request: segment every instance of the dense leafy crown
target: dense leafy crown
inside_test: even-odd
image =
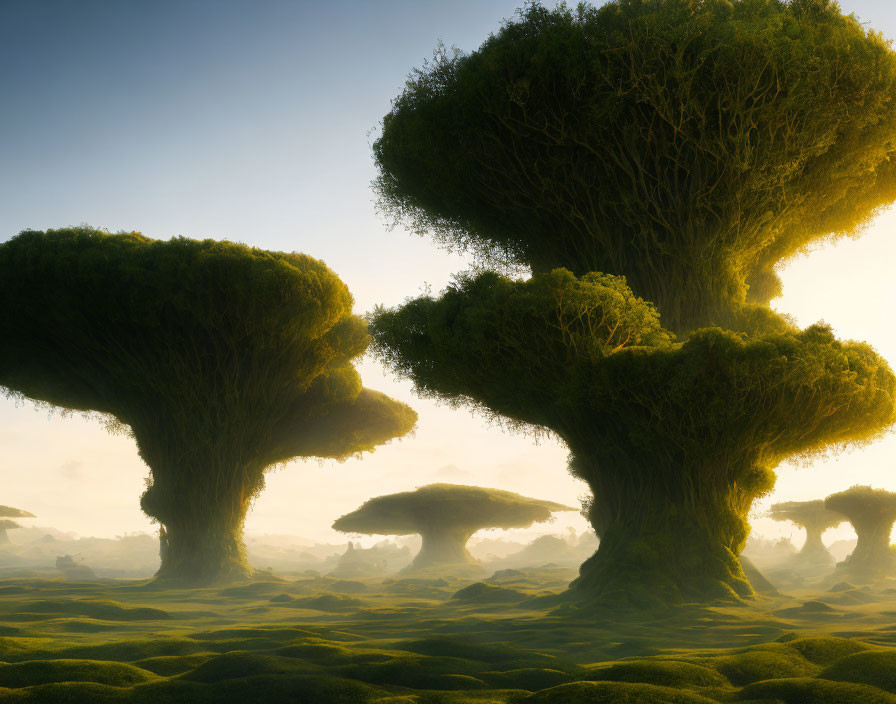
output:
[[[520,528],[551,519],[552,512],[578,509],[553,502],[521,496],[515,493],[496,489],[452,484],[431,484],[414,491],[376,497],[367,501],[357,510],[341,517],[332,525],[335,530],[353,533],[399,535],[420,533],[430,526],[454,527],[474,531],[481,528]]]
[[[412,410],[376,392],[364,390],[351,361],[364,351],[369,340],[364,321],[351,313],[353,301],[348,289],[323,263],[306,255],[264,251],[235,243],[179,238],[160,242],[135,233],[113,235],[84,227],[43,232],[26,231],[0,246],[0,369],[0,385],[10,392],[67,409],[105,413],[130,426],[150,467],[153,453],[171,454],[171,450],[226,443],[239,448],[238,460],[261,466],[297,456],[340,457],[364,450],[411,429],[416,417]]]
[[[896,492],[892,492],[882,489],[874,489],[870,486],[856,485],[849,489],[829,496],[825,499],[825,506],[846,516],[853,522],[867,522],[874,519],[885,519],[891,522],[896,518]]]
[[[779,292],[774,265],[822,237],[854,234],[878,209],[896,198],[896,55],[879,35],[866,31],[831,0],[616,0],[603,6],[548,10],[532,3],[470,55],[439,53],[434,61],[413,74],[387,116],[374,150],[380,173],[378,188],[384,208],[448,245],[474,249],[489,258],[509,258],[542,272],[563,266],[578,274],[594,271],[625,275],[636,294],[656,303],[667,327],[678,332],[713,324],[747,330],[738,313],[747,300],[765,304]]]
[[[634,456],[648,464],[642,470],[654,474],[711,454],[714,466],[743,461],[773,465],[789,454],[812,452],[831,444],[866,440],[896,420],[896,380],[886,362],[864,343],[837,341],[827,327],[815,326],[752,338],[714,328],[698,330],[681,344],[659,326],[653,306],[634,296],[619,277],[589,274],[578,279],[565,270],[558,270],[516,282],[490,273],[460,279],[439,298],[419,297],[398,308],[377,310],[371,325],[375,349],[396,372],[412,380],[423,395],[436,395],[523,423],[549,428],[564,438],[573,450],[601,455],[607,472],[622,472]]]
[[[817,526],[823,530],[827,528],[836,526],[847,520],[845,516],[824,506],[826,502],[822,499],[810,501],[800,501],[784,502],[773,504],[769,512],[770,517],[779,521],[790,521],[800,526]]]

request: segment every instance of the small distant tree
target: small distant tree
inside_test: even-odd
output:
[[[34,514],[24,510],[12,507],[0,505],[0,518],[7,519],[14,517],[19,518],[35,518]],[[21,525],[11,520],[0,520],[0,544],[6,544],[10,542],[6,530],[21,528]]]
[[[387,116],[374,147],[382,209],[448,247],[471,250],[485,262],[511,262],[535,273],[529,283],[489,275],[461,278],[439,299],[424,297],[373,315],[375,347],[395,371],[412,379],[422,393],[468,404],[515,423],[551,429],[569,445],[572,471],[591,485],[594,497],[588,512],[602,543],[574,586],[578,595],[641,604],[747,596],[753,592],[736,558],[746,541],[750,503],[774,486],[774,469],[785,457],[872,438],[895,419],[896,380],[885,361],[864,344],[840,342],[822,325],[801,332],[767,305],[781,291],[775,268],[785,259],[819,241],[857,234],[880,208],[896,199],[896,53],[830,0],[618,0],[602,6],[548,9],[532,3],[470,54],[443,52],[411,77]]]
[[[2,519],[0,522],[0,544],[6,544],[10,542],[8,537],[7,530],[21,528],[21,525],[12,520]]]
[[[858,537],[855,549],[837,568],[838,572],[853,580],[865,582],[896,574],[896,551],[890,545],[890,537],[896,517],[896,492],[856,485],[847,490],[828,496],[825,500],[826,507],[845,516],[853,526]]]
[[[537,522],[549,521],[554,512],[578,510],[558,503],[525,497],[515,493],[494,489],[452,484],[431,484],[412,491],[377,497],[366,501],[359,509],[336,520],[333,525],[334,530],[349,533],[392,535],[420,534],[423,540],[421,549],[413,562],[413,568],[427,568],[436,566],[477,562],[465,548],[467,542],[477,530],[488,528],[526,528]]]
[[[352,363],[368,346],[367,326],[351,312],[353,300],[346,286],[321,262],[306,255],[271,252],[228,242],[179,238],[159,242],[135,233],[113,235],[84,227],[43,232],[27,231],[0,246],[0,383],[9,393],[66,409],[100,414],[131,431],[150,473],[141,508],[161,524],[161,566],[157,576],[201,583],[243,576],[250,572],[242,537],[243,522],[251,500],[263,489],[265,468],[298,457],[345,458],[409,432],[417,416],[408,406],[364,388]]]
[[[802,528],[806,531],[806,540],[797,557],[806,562],[814,564],[828,564],[834,562],[834,558],[823,544],[822,535],[826,530],[836,527],[848,519],[842,514],[826,508],[824,500],[775,503],[771,508],[769,514],[772,519],[779,521],[789,521]]]

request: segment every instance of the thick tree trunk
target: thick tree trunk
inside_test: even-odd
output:
[[[249,576],[254,572],[248,563],[242,536],[242,526],[210,525],[176,521],[163,526],[160,530],[160,549],[161,565],[156,575],[158,579],[179,581],[196,585],[232,582]]]
[[[717,533],[708,532],[696,526],[670,522],[663,525],[637,527],[618,524],[602,533],[598,551],[580,567],[580,576],[570,585],[575,597],[641,607],[693,602],[735,601],[754,594],[729,540]]]
[[[575,600],[634,606],[640,608],[681,603],[734,601],[755,595],[738,559],[749,530],[746,518],[753,500],[762,491],[761,482],[748,491],[748,483],[726,482],[724,471],[709,471],[675,467],[662,472],[615,467],[613,472],[598,472],[591,463],[577,456],[572,463],[575,473],[589,482],[594,496],[589,517],[600,539],[599,550],[580,567],[580,575],[571,585],[571,597]]]
[[[421,532],[422,546],[420,551],[413,561],[413,568],[422,568],[440,564],[459,564],[464,563],[473,564],[477,562],[465,547],[467,542],[472,535],[472,531],[466,529],[443,527],[433,527]]]
[[[892,517],[879,517],[871,515],[859,517],[849,517],[858,537],[856,548],[844,561],[838,564],[837,569],[838,575],[854,581],[870,582],[885,576],[896,574],[896,552],[890,545],[890,537],[894,521]]]
[[[834,559],[822,542],[822,530],[821,526],[809,524],[804,526],[806,533],[806,540],[798,555],[801,560],[815,564],[824,565],[833,563]]]
[[[174,581],[192,585],[223,583],[245,578],[254,573],[248,562],[242,536],[244,519],[253,493],[241,479],[239,473],[207,473],[202,476],[183,472],[161,474],[155,470],[152,484],[142,497],[141,504],[145,512],[160,522],[160,549],[161,565],[155,577],[160,580]]]

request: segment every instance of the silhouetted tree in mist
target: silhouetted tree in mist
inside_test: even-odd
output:
[[[421,534],[423,546],[413,562],[414,568],[477,562],[466,549],[465,544],[476,531],[487,528],[526,528],[537,522],[550,520],[554,512],[578,509],[553,502],[525,497],[515,493],[494,489],[452,484],[431,484],[412,491],[376,497],[367,501],[358,509],[337,519],[332,526],[336,530],[348,533],[395,535]]]
[[[835,527],[848,520],[845,516],[835,511],[825,508],[825,500],[814,500],[777,503],[772,505],[768,516],[778,521],[789,521],[802,528],[806,531],[806,541],[797,555],[799,559],[815,564],[826,564],[833,563],[834,559],[822,542],[822,535],[827,529]]]
[[[858,537],[855,549],[844,561],[838,564],[837,571],[850,579],[861,582],[868,582],[879,578],[896,574],[896,551],[890,545],[890,537],[896,517],[896,492],[856,485],[847,490],[827,496],[824,503],[826,507],[845,516],[853,526]]]

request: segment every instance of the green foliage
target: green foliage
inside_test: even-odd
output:
[[[352,363],[369,343],[363,320],[351,314],[352,298],[346,286],[321,262],[305,255],[270,252],[232,243],[178,238],[163,243],[135,233],[112,235],[85,227],[45,232],[27,231],[0,246],[0,335],[6,342],[0,350],[0,383],[9,393],[71,410],[102,413],[129,428],[152,475],[141,506],[162,524],[162,575],[208,580],[248,571],[240,530],[250,500],[263,488],[265,467],[296,457],[347,457],[408,432],[417,418],[411,409],[381,394],[363,389]]]
[[[592,273],[579,278],[561,268],[522,283],[491,273],[459,277],[438,300],[425,295],[392,309],[377,308],[370,323],[374,350],[398,375],[412,379],[419,394],[439,397],[494,412],[517,422],[553,428],[551,415],[575,405],[576,397],[591,395],[592,390],[580,386],[601,361],[631,346],[671,349],[672,335],[661,327],[654,306],[634,296],[623,278]]]
[[[21,509],[0,505],[0,517],[32,518],[37,516],[29,512]]]
[[[812,501],[797,501],[777,503],[772,505],[768,515],[772,518],[779,521],[790,521],[799,526],[808,530],[823,532],[829,528],[835,527],[846,520],[845,516],[832,510],[826,509],[824,500],[816,500]]]
[[[383,209],[449,246],[471,249],[491,260],[513,260],[542,273],[563,265],[579,275],[596,270],[626,276],[636,293],[656,303],[667,327],[678,332],[716,323],[744,329],[740,314],[747,301],[765,303],[780,292],[775,265],[821,238],[854,234],[882,207],[896,198],[896,56],[878,34],[869,32],[832,2],[617,0],[596,8],[583,4],[574,9],[529,4],[469,56],[439,50],[432,62],[415,71],[385,119],[373,152],[380,171],[377,185]]]
[[[480,528],[525,528],[535,523],[549,520],[555,511],[577,510],[554,502],[521,496],[515,493],[496,489],[452,484],[431,484],[410,492],[404,492],[372,498],[355,511],[341,517],[334,522],[333,528],[342,532],[393,535],[420,534],[424,543],[414,562],[415,567],[431,565],[475,562],[465,548],[466,541]]]
[[[369,499],[357,510],[334,521],[334,529],[347,532],[393,535],[419,534],[434,524],[444,523],[446,528],[460,527],[473,532],[481,528],[524,528],[551,518],[552,513],[577,509],[549,501],[527,497],[509,491],[473,486],[445,484],[430,484],[411,492],[402,492]]]
[[[622,278],[590,274],[578,279],[563,269],[516,282],[493,274],[461,278],[438,299],[424,295],[392,310],[377,309],[370,326],[376,350],[397,373],[411,379],[422,395],[435,395],[507,418],[512,423],[551,430],[569,445],[573,472],[590,484],[594,496],[589,515],[602,542],[597,561],[585,564],[596,573],[579,584],[641,604],[674,600],[742,596],[751,593],[736,558],[747,536],[746,517],[753,499],[772,489],[775,467],[784,457],[871,439],[896,419],[896,380],[885,361],[866,344],[836,341],[829,328],[820,325],[750,336],[712,328],[695,331],[683,343],[661,328],[651,305],[633,296]]]

